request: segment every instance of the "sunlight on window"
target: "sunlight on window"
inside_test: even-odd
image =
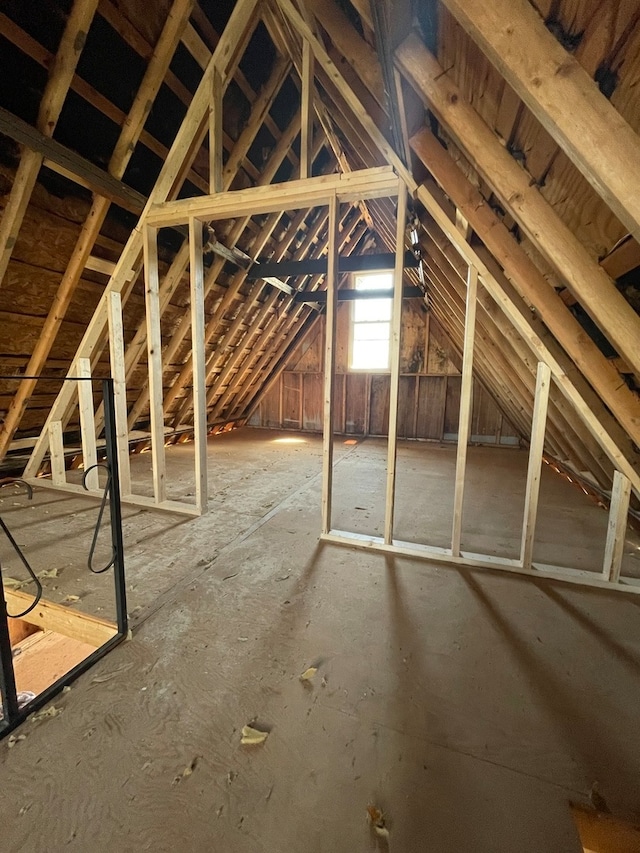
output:
[[[364,298],[353,301],[350,368],[356,370],[389,370],[389,348],[392,302],[390,298]],[[391,273],[360,275],[355,278],[355,289],[364,291],[389,290],[393,285],[393,278]]]

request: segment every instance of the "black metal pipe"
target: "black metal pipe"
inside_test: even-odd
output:
[[[326,274],[328,261],[326,256],[319,258],[313,258],[294,261],[267,262],[254,265],[248,272],[247,279],[252,280],[264,278],[265,276],[280,277]],[[375,255],[343,256],[338,259],[338,273],[393,271],[395,267],[395,253],[385,253]],[[417,268],[419,263],[414,254],[406,250],[404,260],[404,268]]]
[[[128,629],[128,621],[126,599],[126,591],[120,491],[118,455],[116,432],[114,386],[113,379],[108,378],[102,381],[104,408],[106,453],[107,461],[111,475],[111,480],[109,494],[111,521],[111,530],[114,559],[114,573],[115,595],[118,631],[126,636]]]
[[[6,604],[3,589],[1,585],[1,571],[0,573],[0,690],[2,695],[3,723],[9,727],[17,717],[19,712],[16,688],[11,644],[8,625]]]

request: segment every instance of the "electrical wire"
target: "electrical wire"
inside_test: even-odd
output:
[[[33,602],[22,612],[15,614],[6,613],[8,618],[22,618],[33,610],[38,604],[42,596],[43,590],[42,583],[33,570],[25,556],[9,530],[4,520],[0,516],[0,525],[10,543],[14,549],[36,586],[36,593]],[[33,492],[31,485],[23,480],[17,479],[12,479],[1,483],[0,488],[9,485],[23,485],[27,490],[28,500],[32,500]],[[2,579],[2,568],[0,564],[0,582]]]
[[[103,463],[98,463],[91,466],[84,471],[82,482],[83,488],[88,491],[86,480],[89,473],[93,470],[99,468],[106,470],[107,474],[107,479],[90,547],[87,562],[87,566],[90,571],[95,574],[100,574],[105,572],[114,566],[117,558],[115,547],[112,546],[112,555],[111,560],[102,568],[96,570],[93,566],[93,560],[95,553],[99,533],[102,525],[102,521],[107,502],[110,495],[112,484],[112,479],[110,467]]]

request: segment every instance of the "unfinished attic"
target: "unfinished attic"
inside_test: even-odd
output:
[[[338,851],[608,853],[640,851],[640,519],[640,1],[624,0],[55,0],[34,4],[7,0],[0,6],[0,733],[0,849],[6,853],[136,849],[277,853]]]

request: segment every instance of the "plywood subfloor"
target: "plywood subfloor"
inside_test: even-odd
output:
[[[129,581],[136,588],[148,575],[145,563],[175,562],[173,580],[140,607],[133,640],[118,647],[55,702],[65,710],[57,717],[21,727],[27,738],[10,750],[0,745],[2,850],[45,851],[173,850],[225,853],[349,853],[377,849],[366,820],[366,806],[375,802],[387,815],[392,852],[577,853],[580,849],[567,801],[586,802],[594,780],[614,812],[633,821],[640,817],[640,688],[640,603],[637,599],[491,573],[455,570],[319,544],[319,441],[308,436],[306,445],[273,444],[273,434],[250,431],[225,440],[228,508],[180,526],[173,549],[166,544],[177,528],[150,534],[142,552],[130,545]],[[472,465],[499,465],[501,485],[517,482],[527,457],[517,451],[495,450]],[[373,497],[359,485],[355,476],[341,478],[338,510],[362,506]],[[563,481],[547,483],[556,500],[564,496],[578,518],[591,507],[586,498]],[[367,444],[374,468],[379,448],[367,442],[341,454],[336,474],[360,455],[358,471],[367,465]],[[271,732],[262,747],[241,747],[241,727],[251,721]],[[509,514],[491,513],[482,534],[512,536]],[[561,524],[541,527],[547,547],[567,547]],[[249,512],[233,529],[232,514],[254,506],[258,493],[266,507],[256,521]],[[424,484],[437,469],[437,448],[424,448]],[[422,509],[415,514],[414,535],[421,534],[427,520]],[[309,665],[319,669],[308,685],[298,678]],[[256,461],[273,463],[261,476]]]

